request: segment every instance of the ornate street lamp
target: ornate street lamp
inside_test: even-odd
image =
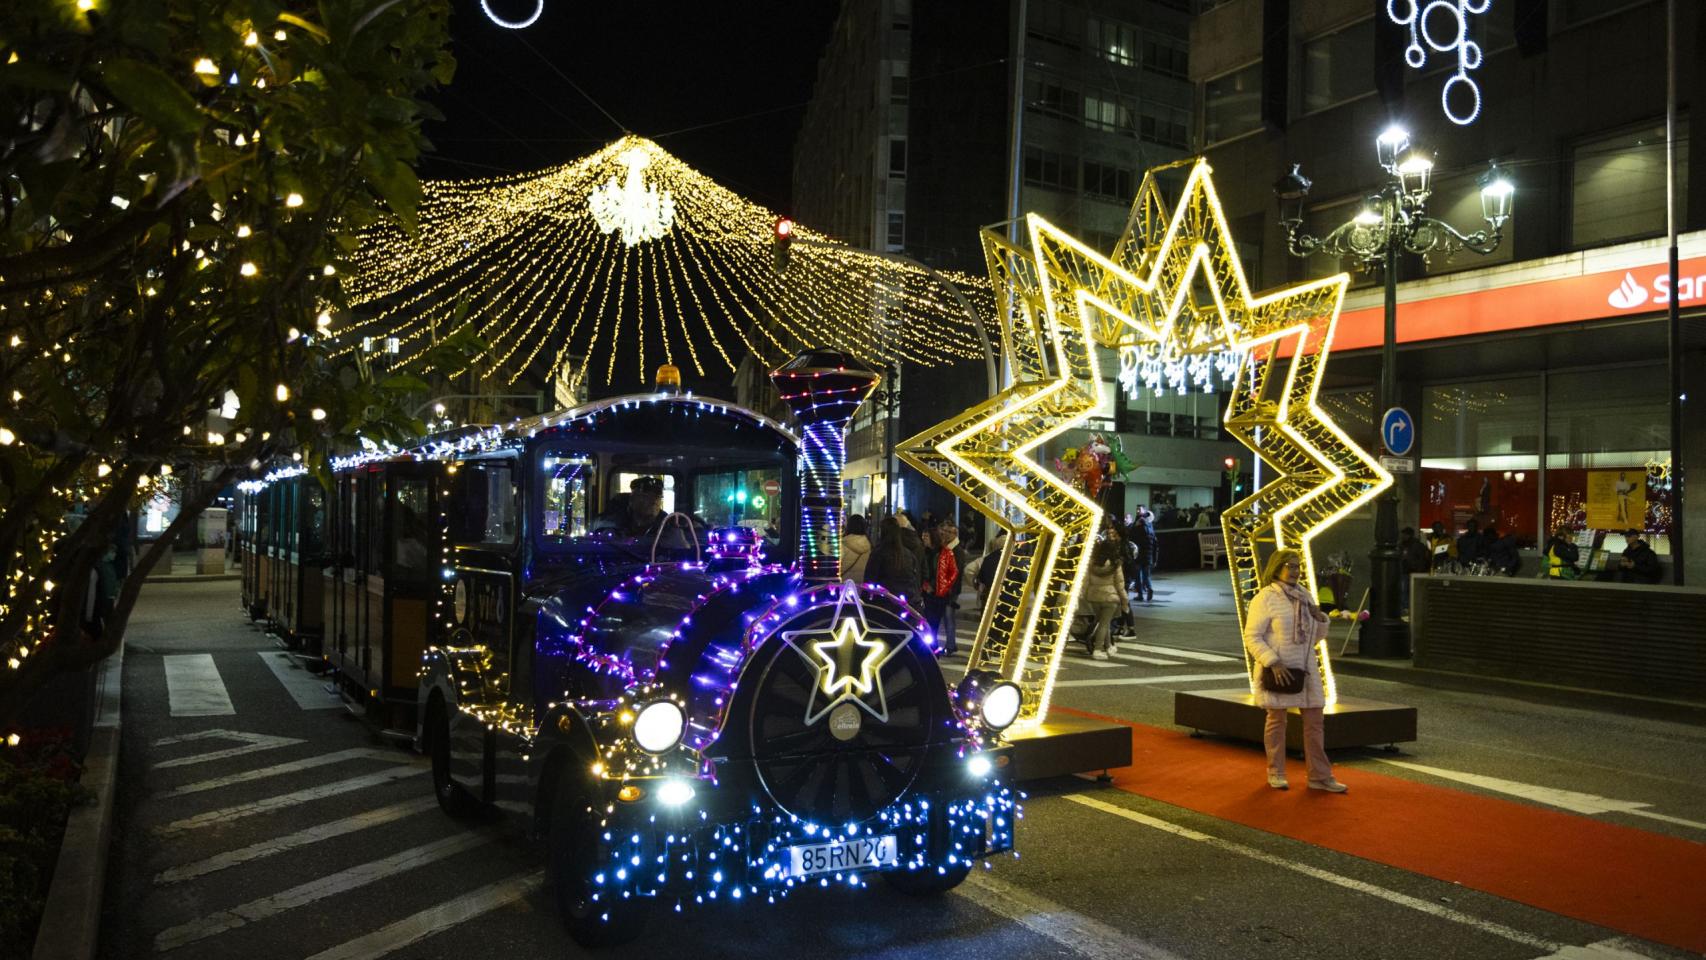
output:
[[[1479,180],[1481,202],[1487,228],[1466,233],[1425,214],[1425,204],[1431,192],[1432,157],[1411,147],[1408,131],[1394,124],[1376,138],[1376,154],[1388,178],[1378,194],[1367,199],[1357,215],[1320,238],[1303,232],[1303,209],[1311,184],[1296,165],[1273,185],[1290,252],[1301,258],[1317,253],[1356,258],[1366,269],[1379,265],[1384,269],[1385,301],[1381,373],[1373,426],[1377,445],[1383,414],[1397,403],[1395,357],[1398,265],[1401,252],[1424,255],[1468,250],[1485,255],[1495,251],[1503,239],[1502,232],[1511,215],[1515,187],[1493,164]],[[1400,606],[1401,564],[1397,544],[1396,485],[1378,501],[1371,595],[1371,618],[1364,624],[1362,654],[1378,657],[1408,657],[1409,637]]]

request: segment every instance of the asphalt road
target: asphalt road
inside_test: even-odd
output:
[[[354,720],[237,612],[237,583],[150,585],[134,617],[126,649],[121,780],[101,951],[107,958],[562,957],[584,952],[562,934],[540,879],[543,858],[519,834],[500,823],[471,828],[443,817],[432,802],[425,761]],[[953,893],[932,902],[908,899],[885,888],[805,890],[777,906],[723,903],[678,915],[658,913],[641,941],[607,954],[626,958],[843,957],[1284,958],[1610,958],[1687,956],[1691,954],[1432,876],[1397,868],[1082,778],[1031,784],[1016,857],[1000,857]],[[1623,802],[1583,817],[1696,842],[1706,840],[1705,732],[1695,727],[1344,677],[1345,692],[1420,706],[1423,738],[1398,755],[1356,750],[1334,757],[1338,764],[1550,811],[1582,794]],[[1188,578],[1158,585],[1164,603],[1144,612],[1141,650],[1128,645],[1121,652],[1161,662],[1068,660],[1055,703],[1170,728],[1172,690],[1223,687],[1241,670],[1229,617],[1209,617],[1191,591],[1215,590],[1215,580]],[[1252,783],[1263,776],[1260,752],[1249,748],[1218,762],[1247,763]],[[1678,910],[1699,901],[1699,890],[1678,893]],[[1355,804],[1350,796],[1297,798]]]

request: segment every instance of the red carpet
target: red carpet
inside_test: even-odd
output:
[[[1471,888],[1644,938],[1697,952],[1706,952],[1706,845],[1589,818],[1342,766],[1335,773],[1352,791],[1343,797],[1302,789],[1306,777],[1299,758],[1288,761],[1293,789],[1284,793],[1266,787],[1260,754],[1230,744],[1191,739],[1187,734],[1078,711],[1065,712],[1132,726],[1134,766],[1115,772],[1114,783],[1120,789],[1225,820]]]

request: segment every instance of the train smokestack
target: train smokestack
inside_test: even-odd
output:
[[[818,350],[805,352],[771,372],[771,380],[801,426],[801,492],[799,526],[799,557],[806,582],[827,582],[839,579],[842,512],[842,475],[846,460],[845,427],[880,380],[880,376],[849,355],[838,351]]]

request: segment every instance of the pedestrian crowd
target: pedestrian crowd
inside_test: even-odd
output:
[[[1417,539],[1412,528],[1403,529],[1398,550],[1405,575],[1404,586],[1407,601],[1409,574],[1468,572],[1517,577],[1521,568],[1518,540],[1513,532],[1500,530],[1493,522],[1481,527],[1472,517],[1459,534],[1451,534],[1443,521],[1435,521],[1424,539]],[[1641,530],[1631,529],[1623,532],[1624,547],[1615,558],[1608,556],[1597,573],[1598,581],[1657,585],[1664,577],[1660,560]],[[1562,580],[1586,579],[1590,573],[1573,531],[1559,526],[1541,548],[1538,577]]]
[[[960,528],[951,518],[937,519],[928,511],[919,519],[908,509],[877,519],[873,515],[848,515],[842,540],[842,577],[875,584],[908,600],[925,615],[946,654],[958,651],[956,621],[964,589],[975,589],[978,611],[990,601],[1008,537],[1000,532],[979,552],[974,553],[977,538],[974,528]],[[1087,653],[1097,659],[1107,660],[1121,639],[1135,639],[1136,620],[1131,604],[1155,602],[1152,573],[1159,557],[1154,513],[1140,506],[1135,514],[1126,514],[1124,524],[1108,516],[1092,548],[1079,610],[1075,611],[1073,634],[1084,642]]]

